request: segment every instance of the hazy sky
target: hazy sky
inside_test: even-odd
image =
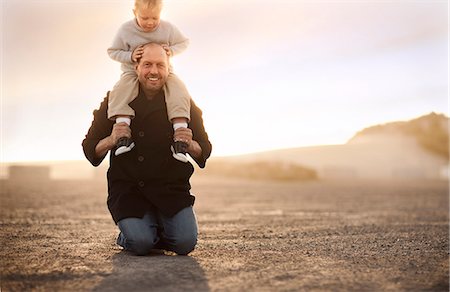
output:
[[[172,22],[192,41],[188,50],[174,59],[175,71],[186,83],[195,101],[203,110],[206,127],[214,146],[213,155],[220,156],[271,149],[323,144],[343,144],[357,131],[374,124],[397,120],[406,120],[434,111],[448,114],[448,1],[363,1],[195,0],[191,1],[165,0],[163,18]],[[119,63],[108,58],[106,51],[120,25],[133,17],[131,0],[68,0],[2,0],[1,113],[2,161],[83,159],[81,142],[90,124],[93,111],[120,77]]]

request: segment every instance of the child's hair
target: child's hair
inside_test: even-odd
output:
[[[162,7],[162,0],[135,0],[135,3],[134,8],[137,9],[138,9],[138,7],[148,8],[155,7]]]

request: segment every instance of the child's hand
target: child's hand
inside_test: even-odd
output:
[[[142,56],[143,52],[143,47],[142,45],[137,47],[136,47],[132,53],[132,60],[133,62],[137,62]]]
[[[165,44],[162,44],[163,49],[167,52],[166,53],[170,58],[171,54],[171,51],[169,45]]]

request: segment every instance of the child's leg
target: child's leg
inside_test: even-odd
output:
[[[186,87],[182,81],[174,74],[170,73],[166,82],[164,86],[165,97],[167,108],[169,121],[173,123],[174,119],[179,118],[177,119],[184,118],[187,123],[190,119],[190,103],[191,97]]]
[[[180,128],[187,128],[190,117],[190,100],[191,98],[185,86],[181,80],[174,74],[170,73],[168,78],[164,87],[167,108],[169,121],[173,124],[174,131]],[[188,145],[182,141],[175,141],[173,146],[174,150],[173,157],[183,162],[188,162],[186,155]]]
[[[139,85],[135,72],[123,72],[120,80],[118,81],[109,95],[108,106],[108,118],[114,120],[118,123],[124,122],[130,126],[131,124],[131,120],[135,114],[134,110],[127,104],[137,97]],[[121,137],[119,140],[115,151],[115,155],[119,155],[131,151],[135,144],[134,143],[131,138]]]
[[[114,120],[118,116],[125,116],[134,117],[135,113],[134,111],[128,104],[137,97],[138,93],[139,85],[138,79],[136,73],[131,71],[129,72],[124,72],[121,76],[120,80],[117,82],[112,90],[109,94],[108,105],[108,118]]]
[[[176,131],[179,128],[187,128],[189,120],[186,118],[173,118],[171,121],[173,125],[173,129]]]
[[[125,137],[121,137],[118,141],[116,146],[115,155],[117,156],[124,153],[131,151],[134,148],[135,144],[131,138]],[[131,120],[130,116],[116,116],[116,123],[126,123],[129,127],[131,124]]]

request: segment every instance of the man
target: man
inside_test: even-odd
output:
[[[182,141],[188,144],[187,152],[202,169],[211,153],[211,144],[204,129],[201,110],[191,101],[191,120],[188,128],[180,128],[174,132],[171,124],[168,120],[163,88],[169,73],[169,61],[166,52],[160,44],[147,44],[136,66],[140,87],[138,96],[129,105],[137,112],[130,129],[126,123],[117,124],[107,119],[108,96],[104,100],[98,110],[94,111],[94,120],[82,144],[85,155],[92,165],[98,166],[109,151],[113,149],[120,137],[132,137],[137,142],[134,150],[119,156],[110,155],[110,167],[107,174],[108,186],[108,197],[107,204],[113,219],[121,231],[116,242],[125,249],[139,255],[146,255],[153,249],[162,249],[185,255],[193,250],[197,241],[197,223],[193,209],[194,197],[190,193],[189,179],[194,170],[192,165],[173,159],[170,147],[174,141]]]

